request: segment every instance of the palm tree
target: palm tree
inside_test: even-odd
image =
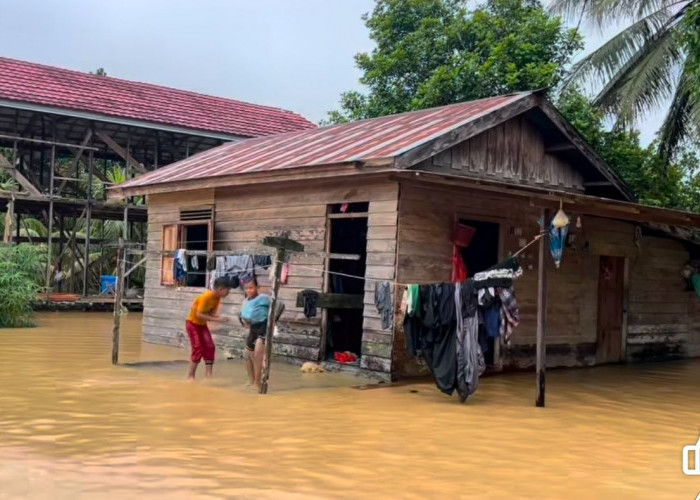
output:
[[[700,6],[700,0],[555,0],[551,7],[553,11],[566,17],[589,21],[601,29],[622,25],[626,27],[572,67],[564,86],[595,85],[597,92],[592,103],[616,117],[620,125],[630,125],[649,111],[670,102],[665,118],[658,132],[660,152],[667,160],[685,139],[697,139],[700,125],[700,101],[694,88],[691,61],[682,41],[686,27],[684,20],[689,13]]]

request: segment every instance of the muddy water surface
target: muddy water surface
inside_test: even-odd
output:
[[[277,389],[264,397],[245,390],[243,372],[234,362],[219,363],[215,384],[184,381],[182,370],[110,366],[111,316],[97,313],[52,313],[39,316],[39,329],[0,330],[0,499],[205,498],[528,498],[695,498],[700,491],[700,478],[681,474],[681,447],[696,441],[700,427],[700,362],[548,372],[548,409],[534,409],[534,375],[522,374],[485,379],[475,397],[462,406],[427,384],[358,391],[333,374],[301,375],[295,370],[278,369]],[[140,315],[130,314],[124,325],[122,359],[129,362],[186,359],[186,353],[173,348],[140,344]]]

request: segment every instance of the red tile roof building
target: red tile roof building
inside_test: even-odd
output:
[[[215,97],[156,85],[125,80],[0,57],[0,102],[23,103],[93,114],[100,116],[135,120],[141,122],[181,127],[186,129],[219,133],[237,137],[256,137],[315,128],[314,124],[296,113],[272,107],[258,105],[220,97]]]

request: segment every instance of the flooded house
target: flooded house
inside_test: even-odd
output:
[[[557,269],[548,252],[540,267],[537,244],[517,256],[524,272],[516,284],[521,321],[509,345],[498,346],[494,362],[504,369],[534,366],[539,316],[545,340],[547,367],[700,357],[700,301],[681,274],[695,251],[689,229],[700,225],[699,215],[636,204],[628,188],[540,93],[527,92],[332,126],[230,143],[205,151],[112,189],[112,197],[148,195],[148,247],[143,332],[145,341],[185,346],[184,320],[192,299],[206,287],[212,272],[206,252],[258,253],[263,237],[284,231],[305,246],[304,253],[291,255],[280,296],[286,305],[272,351],[295,362],[329,360],[336,351],[357,353],[359,371],[385,380],[421,373],[421,367],[407,354],[400,312],[388,329],[375,307],[375,285],[384,281],[392,285],[394,304],[400,286],[450,281],[457,252],[471,274],[486,269],[518,251],[540,234],[540,223],[561,207],[572,220],[561,263]],[[220,353],[238,356],[244,349],[245,329],[234,321],[214,333]],[[180,283],[174,277],[172,252],[181,249],[205,252],[192,266],[199,270]],[[455,226],[471,227],[474,235],[466,249],[454,245]],[[232,292],[222,313],[237,316],[243,293]],[[309,291],[315,292],[316,315],[306,307]]]

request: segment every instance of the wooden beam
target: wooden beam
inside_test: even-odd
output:
[[[536,361],[536,384],[537,388],[536,407],[545,407],[545,378],[546,356],[546,326],[547,296],[546,247],[547,237],[541,237],[539,242],[538,273],[537,326]],[[542,213],[542,218],[543,230],[547,231],[550,220],[550,209],[544,209]]]
[[[38,189],[11,164],[4,156],[0,154],[0,170],[6,170],[30,195],[43,197],[43,193]]]
[[[268,389],[268,384],[272,351],[272,342],[276,319],[277,304],[283,264],[286,259],[287,251],[302,252],[305,247],[300,243],[285,237],[265,237],[263,241],[263,245],[276,248],[276,254],[271,302],[267,322],[265,341],[265,354],[263,358],[263,362],[259,390],[259,394],[266,394]]]
[[[317,306],[318,308],[333,309],[362,309],[364,306],[364,294],[352,294],[330,293],[319,293],[318,297]],[[297,307],[304,307],[303,292],[297,292],[296,303]]]
[[[14,197],[12,197],[8,203],[6,212],[5,217],[5,222],[3,239],[3,243],[7,244],[12,243],[13,239],[13,234],[14,208]]]
[[[122,313],[122,304],[124,293],[124,285],[125,267],[126,263],[123,243],[123,239],[119,238],[120,245],[117,250],[117,279],[114,304],[113,317],[112,359],[112,365],[118,364],[119,354],[120,328],[120,321]]]
[[[89,127],[82,142],[78,148],[70,148],[75,151],[73,160],[69,172],[77,169],[79,161],[86,149],[91,140],[92,136],[92,131]],[[78,179],[66,178],[62,178],[54,176],[54,179],[59,179],[62,181],[58,188],[59,193],[65,188],[66,184],[69,180],[80,180]]]
[[[545,148],[545,153],[552,153],[576,150],[577,148],[573,143],[569,142],[564,143],[556,144],[549,147]]]
[[[79,145],[70,143],[66,143],[60,142],[28,138],[10,135],[0,134],[0,139],[13,140],[21,142],[26,142],[36,144],[40,144],[50,146],[54,146],[66,148],[77,148],[81,146]],[[87,147],[85,149],[97,151],[97,148]]]
[[[597,182],[584,182],[583,185],[585,187],[603,187],[614,186],[614,184],[608,181],[601,181]]]
[[[304,246],[296,241],[289,239],[285,237],[273,237],[269,236],[264,238],[262,242],[263,246],[267,246],[290,251],[295,252],[303,252]]]
[[[96,134],[108,147],[118,155],[133,168],[143,174],[147,173],[148,171],[143,165],[136,160],[122,147],[117,143],[104,131],[97,131]]]

